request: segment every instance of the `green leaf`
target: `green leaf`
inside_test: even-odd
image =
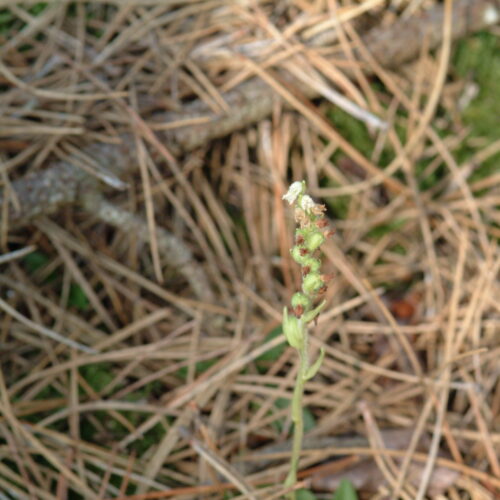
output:
[[[51,272],[48,276],[44,272],[44,268],[50,263],[51,259],[49,256],[42,252],[38,251],[34,251],[24,257],[22,261],[23,265],[27,272],[35,278],[38,272],[43,274],[43,280],[40,284],[45,284],[55,281],[61,272],[56,270]],[[40,273],[37,277],[37,280],[40,276]]]
[[[39,251],[34,251],[24,257],[23,262],[29,274],[33,273],[44,266],[50,261],[49,257],[45,254]]]
[[[262,354],[258,357],[256,359],[257,362],[271,362],[275,361],[279,359],[283,353],[286,347],[285,343],[286,341],[284,337],[283,343],[270,349]],[[283,325],[279,325],[271,331],[265,338],[263,344],[277,337],[283,333],[282,326]]]
[[[326,304],[326,300],[323,300],[318,306],[311,311],[308,312],[303,315],[303,321],[306,325],[307,324],[316,318],[320,313]]]
[[[280,397],[275,400],[274,404],[278,409],[282,409],[286,408],[290,406],[290,399],[286,398],[282,398]]]
[[[68,306],[77,308],[78,309],[84,311],[88,308],[89,304],[89,300],[80,285],[76,284],[71,284],[69,293],[68,302]]]
[[[342,479],[333,497],[333,500],[358,500],[357,494],[351,482],[345,479]]]
[[[313,493],[308,490],[304,489],[300,489],[296,491],[296,500],[317,500],[317,498]]]
[[[305,407],[304,409],[303,407],[303,416],[304,432],[306,433],[310,431],[316,427],[316,419],[313,414],[311,410],[309,408]]]
[[[309,380],[316,375],[323,361],[325,355],[325,351],[323,347],[320,348],[320,353],[314,364],[309,367],[304,377],[304,380]]]

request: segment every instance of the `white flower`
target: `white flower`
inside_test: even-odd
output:
[[[315,207],[315,203],[311,197],[307,195],[303,195],[300,202],[300,207],[306,212],[311,210]]]
[[[285,200],[291,205],[295,202],[298,196],[302,193],[303,187],[302,182],[298,181],[292,183],[289,188],[287,193],[281,198]]]

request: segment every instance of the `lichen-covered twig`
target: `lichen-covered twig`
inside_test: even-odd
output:
[[[195,294],[200,300],[210,303],[214,303],[214,298],[209,281],[201,265],[195,261],[189,248],[180,240],[163,228],[157,227],[156,232],[159,252],[164,261],[165,265],[177,270],[186,280]],[[142,241],[148,241],[149,237],[148,229],[144,219],[106,200],[94,192],[82,197],[81,201],[83,208],[99,219],[123,231],[134,234]]]
[[[146,222],[139,216],[135,215],[104,199],[102,192],[104,185],[93,176],[68,162],[59,162],[56,166],[28,176],[11,184],[21,202],[22,212],[11,212],[10,224],[17,227],[41,215],[54,213],[62,206],[78,202],[84,210],[99,219],[121,230],[135,233],[141,241],[149,241],[149,235]],[[163,228],[158,228],[157,235],[160,254],[166,265],[177,270],[186,279],[197,298],[208,303],[213,303],[215,299],[208,279],[202,267],[193,257],[187,245]],[[123,151],[114,146],[105,145],[99,149],[100,156],[97,160],[105,165],[116,166],[110,169],[109,176],[119,175],[128,165],[120,161],[121,157],[130,152],[128,143],[124,141]]]

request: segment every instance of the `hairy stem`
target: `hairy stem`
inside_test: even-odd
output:
[[[302,405],[304,391],[305,377],[307,371],[308,365],[307,342],[304,342],[303,346],[299,351],[299,367],[295,384],[292,402],[292,419],[294,427],[292,453],[289,472],[285,481],[285,486],[290,487],[294,485],[297,481],[297,474],[302,446],[304,430]],[[295,491],[291,491],[288,496],[289,500],[295,500],[296,496]],[[308,334],[304,331],[304,337]],[[304,330],[308,329],[304,325]]]

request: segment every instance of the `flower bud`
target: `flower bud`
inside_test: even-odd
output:
[[[303,279],[302,290],[308,295],[313,295],[317,293],[317,292],[324,284],[319,274],[317,273],[309,273]]]
[[[310,271],[311,272],[315,273],[319,271],[321,266],[321,261],[312,257],[307,257],[304,262],[303,266],[308,268],[308,272],[306,273],[307,275]]]
[[[304,328],[301,320],[294,316],[288,316],[288,310],[285,306],[283,314],[283,332],[289,344],[293,347],[297,349],[301,349],[303,345],[304,341]]]
[[[303,247],[295,246],[291,249],[291,255],[292,257],[295,261],[296,262],[301,265],[304,265],[304,262],[309,258],[307,254],[308,253],[303,253],[303,249],[304,250],[308,251]]]
[[[291,303],[294,309],[298,306],[302,306],[305,310],[306,309],[310,306],[311,302],[311,301],[307,296],[300,292],[297,292],[292,296]]]
[[[319,232],[311,232],[306,238],[306,246],[308,250],[312,252],[319,248],[324,242],[325,241],[325,237]]]

